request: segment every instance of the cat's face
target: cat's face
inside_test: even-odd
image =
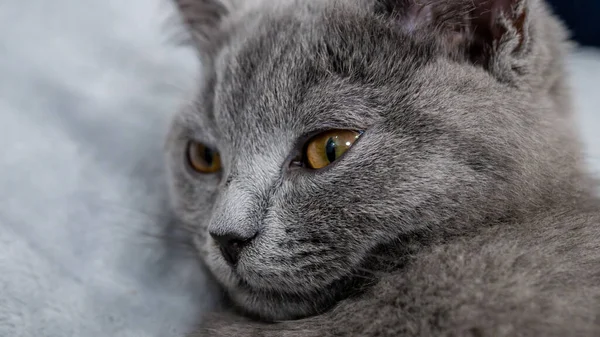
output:
[[[495,74],[460,57],[448,56],[445,43],[396,28],[362,1],[352,5],[310,5],[292,4],[266,12],[266,8],[228,25],[226,38],[212,51],[196,101],[175,117],[168,145],[168,160],[174,205],[180,217],[192,230],[201,257],[240,308],[266,319],[284,319],[314,314],[345,297],[380,267],[370,259],[375,250],[409,234],[461,231],[465,225],[509,215],[521,197],[513,185],[527,183],[532,153],[539,150],[530,138],[536,138],[539,115],[521,88],[500,81]]]

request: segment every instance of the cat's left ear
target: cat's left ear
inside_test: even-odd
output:
[[[530,50],[531,36],[530,22],[531,0],[378,0],[381,9],[386,10],[403,30],[410,34],[428,34],[437,36],[440,42],[449,53],[465,58],[474,63],[479,64],[493,72],[503,71],[507,69],[495,69],[499,67],[505,68],[510,63],[520,63],[520,59],[526,58]]]
[[[183,22],[187,29],[192,41],[198,48],[204,52],[213,44],[217,42],[222,34],[222,24],[231,13],[237,0],[173,0],[181,16]]]

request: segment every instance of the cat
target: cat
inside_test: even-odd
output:
[[[565,29],[542,0],[174,0],[203,66],[196,98],[174,117],[167,142],[167,164],[173,208],[191,234],[202,261],[226,292],[232,308],[203,319],[203,324],[192,336],[280,336],[284,337],[379,336],[600,336],[600,203],[595,193],[597,184],[587,170],[573,116],[564,61],[570,46]]]

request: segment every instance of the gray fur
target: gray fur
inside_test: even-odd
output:
[[[167,147],[174,208],[193,235],[203,261],[228,293],[239,314],[223,314],[207,320],[198,336],[600,336],[599,204],[593,194],[594,184],[583,168],[579,142],[572,119],[563,61],[568,46],[563,28],[538,0],[445,0],[414,3],[410,0],[259,0],[221,3],[217,0],[176,0],[202,57],[204,70],[197,98],[175,118]],[[367,130],[342,159],[317,172],[288,165],[309,134],[326,129]],[[224,169],[220,174],[196,175],[185,164],[185,146],[191,138],[220,151]],[[236,267],[227,265],[208,233],[259,234],[243,252]]]

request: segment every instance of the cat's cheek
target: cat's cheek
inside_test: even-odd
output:
[[[204,242],[203,247],[204,253],[201,252],[201,257],[213,275],[221,285],[229,292],[234,291],[236,287],[239,282],[239,278],[235,275],[232,269],[223,259],[220,253],[215,249],[211,249],[210,243]]]
[[[232,268],[226,264],[218,249],[216,249],[211,239],[201,233],[193,236],[193,243],[200,257],[216,279],[222,286],[229,290],[232,289],[238,284],[239,280],[234,274]]]
[[[210,249],[208,244],[207,241],[206,235],[202,234],[203,233],[199,233],[194,235],[193,236],[192,241],[201,258],[204,259],[209,256],[210,252]]]

